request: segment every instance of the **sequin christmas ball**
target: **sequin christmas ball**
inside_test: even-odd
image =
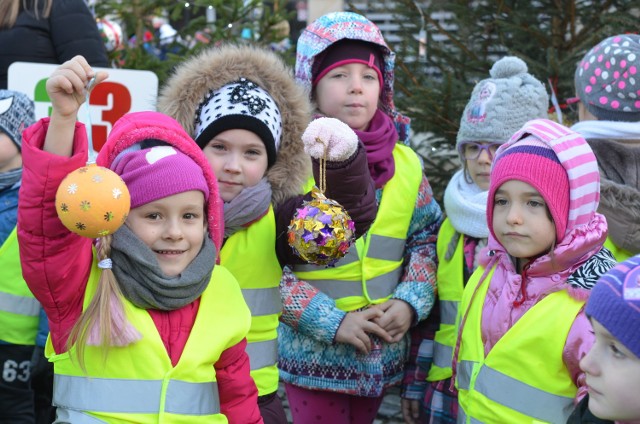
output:
[[[311,264],[332,266],[346,254],[354,238],[354,223],[346,211],[339,203],[325,197],[323,193],[315,186],[312,190],[312,200],[304,203],[297,211],[288,228],[288,242],[298,256]]]
[[[95,238],[111,234],[117,230],[125,221],[130,209],[130,194],[123,180],[114,172],[106,168],[91,164],[71,172],[65,177],[57,190],[55,203],[58,216],[67,229],[75,233],[86,237]]]

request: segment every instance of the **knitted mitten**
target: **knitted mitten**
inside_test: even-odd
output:
[[[337,119],[333,118],[321,117],[311,122],[303,133],[302,138],[305,151],[313,158],[320,159],[324,156],[326,150],[326,159],[330,161],[343,161],[349,158],[356,152],[358,144],[358,138],[354,131],[345,123]]]

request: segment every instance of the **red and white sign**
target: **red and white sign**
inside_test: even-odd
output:
[[[106,71],[109,75],[108,79],[98,85],[91,91],[88,106],[83,104],[78,113],[78,120],[87,125],[87,130],[91,132],[94,149],[99,150],[104,144],[113,125],[120,117],[129,112],[155,110],[158,91],[158,78],[152,71],[106,68],[95,67],[95,71]],[[49,116],[51,112],[51,103],[46,90],[46,80],[59,65],[22,62],[15,62],[8,68],[8,89],[23,92],[34,100],[35,106],[36,119]]]

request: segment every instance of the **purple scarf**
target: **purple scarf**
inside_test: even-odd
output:
[[[375,183],[376,188],[380,188],[393,177],[395,170],[395,165],[392,152],[398,139],[398,134],[391,118],[382,111],[378,109],[374,115],[367,131],[354,130],[357,135],[365,146],[370,174]]]

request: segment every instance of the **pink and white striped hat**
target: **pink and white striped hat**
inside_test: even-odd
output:
[[[547,203],[556,227],[556,239],[558,243],[574,228],[589,223],[595,215],[599,203],[600,193],[600,178],[595,155],[583,137],[568,128],[547,119],[537,119],[528,122],[512,136],[510,140],[498,149],[492,166],[490,187],[488,197],[487,218],[491,232],[495,239],[492,228],[493,210],[493,201],[496,190],[506,181],[516,179],[530,184],[539,191]]]

